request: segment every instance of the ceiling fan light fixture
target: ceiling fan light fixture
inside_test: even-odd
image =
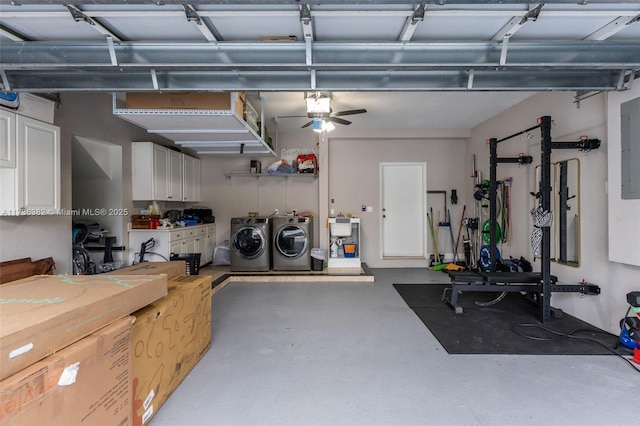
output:
[[[317,92],[310,93],[306,93],[305,96],[307,111],[308,114],[329,114],[331,111],[330,103],[331,99],[329,95],[325,93]]]
[[[313,119],[312,127],[314,131],[319,133],[324,132],[329,132],[335,129],[335,125],[330,121],[326,121],[321,118],[317,117]]]

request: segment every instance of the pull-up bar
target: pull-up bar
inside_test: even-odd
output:
[[[512,138],[529,132],[540,127],[540,124],[537,125],[524,130],[511,135],[503,138],[501,139],[496,140],[496,143],[499,143],[507,140]]]

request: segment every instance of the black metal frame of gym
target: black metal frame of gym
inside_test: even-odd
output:
[[[553,149],[575,149],[586,151],[599,148],[601,140],[582,138],[576,142],[553,142],[551,136],[551,116],[542,116],[537,121],[537,125],[501,139],[491,138],[488,142],[490,149],[490,178],[489,191],[490,219],[489,240],[490,272],[458,271],[448,271],[451,281],[451,288],[446,288],[441,298],[458,314],[464,313],[461,307],[456,303],[461,292],[525,292],[540,305],[540,322],[547,323],[551,318],[552,312],[557,318],[562,315],[561,311],[550,306],[551,292],[576,292],[586,294],[600,294],[600,288],[596,285],[588,283],[576,284],[556,284],[557,280],[550,272],[550,261],[551,234],[549,227],[542,227],[541,273],[503,272],[497,271],[496,249],[497,245],[496,236],[497,210],[496,206],[497,190],[497,165],[503,163],[531,164],[532,156],[506,157],[498,157],[496,146],[500,143],[539,128],[541,132],[541,179],[539,191],[535,196],[540,199],[540,205],[544,211],[550,211],[552,195],[551,182],[551,154]],[[447,297],[448,290],[452,294]]]

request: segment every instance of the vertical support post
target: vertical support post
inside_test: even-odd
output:
[[[552,150],[551,129],[551,116],[544,116],[539,119],[542,139],[541,142],[541,200],[543,211],[551,211],[551,154]],[[540,317],[543,324],[549,322],[551,311],[550,300],[551,296],[550,263],[550,227],[543,227],[541,267],[542,277],[542,293],[540,303]]]
[[[495,237],[496,233],[496,225],[497,213],[496,209],[497,173],[497,139],[492,137],[489,141],[490,149],[490,176],[489,195],[490,221],[489,234],[490,268],[490,272],[496,272],[497,266],[496,252],[497,242]],[[479,229],[482,230],[483,226],[479,223]]]

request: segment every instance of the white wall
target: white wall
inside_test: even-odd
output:
[[[279,159],[283,148],[299,148],[314,149],[318,141],[318,134],[310,130],[302,132],[278,134],[276,150],[279,157],[254,157],[250,156],[238,157],[202,156],[202,202],[197,204],[208,206],[213,210],[216,220],[216,245],[230,239],[230,218],[247,216],[249,212],[257,212],[264,217],[270,215],[278,208],[279,214],[295,209],[299,212],[310,211],[317,217],[318,213],[318,179],[306,176],[300,178],[239,176],[225,177],[225,173],[234,172],[249,172],[251,160],[260,160],[262,164],[262,172],[267,174],[267,168]],[[317,236],[318,219],[314,223],[314,236]]]
[[[605,186],[607,179],[607,153],[606,106],[604,93],[582,101],[579,109],[573,102],[573,92],[550,92],[535,95],[473,129],[467,152],[467,163],[471,165],[471,155],[476,155],[478,167],[483,173],[485,180],[489,175],[489,151],[485,141],[492,137],[501,138],[536,125],[537,118],[548,114],[553,120],[551,135],[553,141],[576,141],[582,135],[600,139],[602,144],[600,149],[587,153],[571,150],[553,150],[552,161],[559,161],[571,158],[579,158],[581,165],[581,265],[576,268],[551,262],[551,272],[563,283],[578,283],[583,279],[601,286],[602,294],[598,296],[587,296],[571,293],[553,293],[552,306],[563,309],[568,313],[613,333],[619,333],[618,323],[626,309],[626,293],[639,288],[640,268],[608,261],[607,224],[607,197]],[[523,256],[532,260],[529,238],[532,227],[530,212],[535,200],[528,193],[533,190],[535,165],[540,163],[540,130],[535,129],[530,140],[526,135],[499,144],[498,151],[499,156],[516,156],[520,153],[531,154],[534,159],[534,164],[524,167],[506,164],[499,165],[497,179],[503,179],[510,176],[514,178],[512,193],[513,245],[502,247],[503,255]],[[533,266],[539,270],[539,261]]]
[[[328,189],[329,209],[334,209],[336,214],[352,213],[361,219],[360,246],[361,260],[371,268],[426,267],[429,263],[428,259],[420,260],[387,259],[383,260],[381,256],[381,223],[380,162],[427,162],[427,190],[445,190],[455,238],[457,237],[459,223],[463,208],[466,190],[465,147],[466,137],[459,137],[459,132],[435,133],[423,132],[423,136],[409,135],[405,132],[397,131],[396,136],[376,134],[353,137],[330,137],[328,141],[329,162]],[[427,198],[427,210],[432,206],[434,213],[441,210],[441,221],[445,221],[444,198],[441,194],[429,194]],[[440,230],[439,247],[445,248],[440,251],[450,253],[451,240],[448,227]],[[451,205],[450,198],[452,188],[457,190],[459,200],[457,205]],[[373,206],[373,212],[361,212],[361,205]],[[431,237],[426,234],[425,239],[431,252]],[[461,136],[468,136],[463,131]]]

